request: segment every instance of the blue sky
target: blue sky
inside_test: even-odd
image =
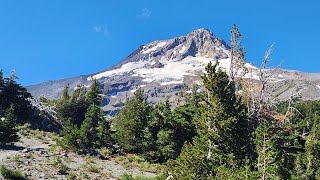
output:
[[[320,0],[232,0],[227,1],[203,0],[192,1],[182,0],[125,0],[1,0],[0,5],[0,68],[8,75],[12,69],[16,69],[21,85],[28,85],[46,81],[93,73],[104,69],[120,61],[141,45],[159,39],[166,39],[186,34],[197,28],[207,28],[218,36],[228,42],[230,29],[233,23],[237,24],[245,39],[243,43],[246,47],[247,55],[247,61],[258,64],[267,48],[275,42],[275,49],[272,64],[278,64],[282,62],[282,68],[311,72],[320,72],[320,61],[318,53],[318,48],[320,40]]]

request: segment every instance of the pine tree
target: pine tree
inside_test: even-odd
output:
[[[3,109],[8,109],[12,104],[14,108],[18,124],[19,123],[27,122],[31,116],[32,107],[28,99],[32,97],[30,93],[28,93],[26,89],[16,82],[17,76],[16,78],[15,71],[12,71],[12,72],[9,78],[4,78],[2,82],[3,82],[4,86],[2,95],[2,103]]]
[[[72,123],[77,125],[79,129],[81,125],[85,118],[85,115],[89,106],[89,105],[85,98],[86,94],[86,90],[85,87],[79,85],[75,91],[71,96],[69,93],[69,85],[64,88],[62,96],[57,105],[57,117],[64,122],[68,121],[66,120],[71,120]]]
[[[17,131],[16,125],[17,117],[16,119],[14,108],[12,104],[5,112],[4,116],[2,118],[0,115],[0,145],[5,145],[5,144],[14,142],[18,141],[19,137],[17,134],[18,130]]]
[[[319,179],[320,177],[320,131],[319,118],[315,118],[313,125],[313,126],[310,132],[307,140],[305,144],[306,155],[307,159],[307,174],[309,179]]]
[[[87,92],[85,87],[83,86],[85,85],[78,85],[70,98],[70,101],[73,102],[81,101],[85,101],[86,96]]]
[[[93,104],[88,108],[88,110],[85,116],[85,119],[82,124],[80,130],[80,135],[82,140],[82,144],[83,144],[85,149],[89,150],[97,145],[96,143],[98,139],[97,137],[98,127],[100,122],[104,121],[104,118],[102,112],[100,108]]]
[[[144,97],[144,91],[140,88],[134,93],[134,97],[130,100],[128,100],[127,104],[120,110],[119,114],[115,117],[113,121],[116,132],[115,134],[117,142],[126,152],[143,152],[144,148],[144,142],[145,140],[144,135],[145,129],[147,126],[148,121],[151,109],[151,108],[147,103]]]
[[[97,129],[97,139],[98,143],[97,141],[99,147],[104,147],[109,144],[113,141],[111,137],[111,126],[110,121],[103,119],[104,120],[100,121]]]
[[[231,61],[229,75],[232,81],[236,82],[236,78],[237,74],[239,76],[244,75],[245,71],[246,73],[245,62],[245,49],[242,45],[242,36],[237,27],[235,24],[233,24],[231,32],[230,45],[231,57]]]
[[[64,89],[62,93],[61,102],[61,104],[65,104],[65,103],[69,102],[70,98],[69,91],[70,86],[68,83],[68,85],[64,87]]]
[[[256,146],[256,152],[258,156],[257,161],[258,176],[262,179],[264,180],[269,179],[281,179],[280,176],[281,161],[279,160],[281,156],[281,152],[278,148],[276,140],[277,140],[277,136],[276,135],[277,133],[275,129],[272,125],[270,121],[264,120],[262,120],[259,124],[254,133],[254,142]]]
[[[69,150],[80,151],[82,147],[81,146],[81,139],[79,130],[77,126],[73,124],[71,120],[69,118],[64,125],[63,129],[60,132],[60,134],[64,137],[57,143],[64,149]]]
[[[182,150],[179,158],[175,161],[170,161],[170,166],[175,178],[186,179],[205,179],[216,178],[236,168],[237,162],[241,163],[244,159],[246,155],[246,141],[247,136],[245,128],[239,128],[239,126],[246,125],[246,115],[245,108],[235,94],[235,89],[233,81],[230,81],[228,76],[223,70],[217,68],[218,64],[212,65],[210,62],[206,68],[207,73],[202,78],[207,91],[206,97],[203,95],[200,110],[200,115],[195,121],[196,129],[198,136],[193,138],[192,144],[186,144]],[[240,130],[245,130],[241,132]]]
[[[90,105],[93,104],[97,106],[101,106],[102,102],[102,95],[101,97],[102,92],[100,88],[97,80],[95,79],[94,79],[92,84],[90,88],[90,91],[87,93],[86,98],[87,101]]]

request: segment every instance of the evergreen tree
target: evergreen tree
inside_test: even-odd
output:
[[[148,121],[151,109],[151,108],[147,103],[144,97],[143,91],[140,87],[134,94],[134,97],[130,100],[128,100],[127,104],[123,107],[113,121],[116,132],[115,134],[117,142],[123,149],[124,151],[129,152],[143,152],[144,148],[144,143],[145,139],[144,136]]]
[[[97,129],[97,139],[98,143],[97,141],[99,147],[103,147],[113,142],[113,141],[111,137],[111,126],[110,121],[103,119],[104,120],[100,121]]]
[[[225,173],[237,167],[237,163],[241,164],[246,155],[247,135],[245,126],[247,125],[245,107],[235,95],[235,89],[233,81],[230,81],[227,74],[219,68],[217,68],[218,64],[212,65],[210,62],[206,68],[207,73],[202,78],[207,91],[207,95],[202,97],[199,117],[195,121],[196,129],[198,136],[194,137],[192,144],[186,144],[182,150],[179,158],[175,161],[170,161],[170,166],[175,178],[188,179],[207,179],[218,177],[221,173]]]
[[[242,45],[242,36],[237,27],[234,23],[231,30],[230,46],[231,56],[231,61],[229,75],[232,80],[232,81],[236,82],[236,76],[240,76],[245,74],[246,70],[245,65],[246,58],[245,60],[245,49]],[[235,84],[238,85],[240,84]]]
[[[57,106],[57,117],[61,120],[65,122],[69,120],[79,128],[84,120],[85,119],[85,115],[89,106],[89,105],[85,98],[86,94],[86,90],[85,87],[79,85],[75,91],[71,96],[68,92],[69,86],[67,86],[64,88],[62,96]]]
[[[307,174],[309,179],[320,179],[320,131],[319,118],[316,118],[313,124],[313,126],[310,132],[307,140],[305,144],[306,155],[307,159]]]
[[[70,98],[70,100],[71,102],[84,101],[86,100],[86,96],[87,92],[85,87],[83,86],[85,85],[77,85],[76,89],[75,90]]]
[[[94,79],[92,84],[90,88],[90,91],[87,93],[86,98],[87,101],[90,105],[93,104],[100,107],[102,103],[102,92],[100,88],[97,80],[95,79]]]
[[[69,150],[80,151],[82,147],[81,144],[81,139],[79,130],[76,125],[74,125],[70,119],[66,121],[63,128],[60,132],[60,133],[63,137],[59,142],[58,140],[58,145],[59,145],[64,149]]]
[[[83,146],[84,144],[84,148],[88,150],[96,146],[97,144],[98,139],[97,135],[99,123],[103,121],[104,121],[103,113],[102,112],[100,108],[93,104],[88,108],[88,110],[85,116],[85,119],[82,124],[80,130],[80,134],[82,141]]]
[[[15,71],[12,71],[12,72],[9,78],[4,78],[0,83],[0,89],[3,82],[2,93],[2,97],[0,98],[2,102],[0,104],[1,105],[3,110],[10,108],[11,105],[13,105],[18,124],[19,123],[27,122],[31,116],[32,107],[28,99],[32,97],[30,93],[28,93],[26,89],[16,82],[17,76],[16,78]]]
[[[281,153],[279,149],[278,148],[276,140],[277,140],[277,136],[276,135],[277,133],[275,129],[272,125],[270,121],[264,120],[262,120],[259,125],[256,129],[254,133],[254,142],[256,146],[256,152],[258,156],[257,161],[258,176],[262,179],[264,180],[269,179],[281,179],[280,176],[281,160],[280,162]]]
[[[68,84],[69,85],[65,86],[63,92],[62,91],[61,104],[63,104],[69,102],[70,97],[69,92],[70,85]]]
[[[5,112],[5,113],[3,117],[0,116],[0,145],[4,145],[8,143],[10,143],[18,141],[19,137],[17,134],[18,131],[16,127],[16,122],[17,118],[16,118],[13,105],[11,105]]]
[[[306,174],[307,169],[306,165],[308,164],[307,161],[305,153],[300,153],[302,152],[298,153],[297,152],[294,164],[294,169],[291,173],[291,179],[296,179],[298,180],[303,179],[307,179],[307,172]]]

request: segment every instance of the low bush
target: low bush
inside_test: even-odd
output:
[[[11,169],[4,166],[1,166],[0,171],[1,175],[6,179],[15,180],[26,180],[25,175],[20,171]]]

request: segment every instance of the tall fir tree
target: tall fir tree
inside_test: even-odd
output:
[[[140,88],[134,93],[134,97],[126,103],[126,104],[120,111],[113,121],[114,128],[116,131],[115,135],[118,143],[126,152],[143,152],[144,148],[144,142],[145,140],[144,135],[145,129],[147,126],[148,121],[151,109],[151,108],[147,103],[144,97],[144,91]]]
[[[277,138],[278,140],[277,133],[278,133],[276,129],[272,124],[270,120],[262,120],[259,124],[254,133],[254,143],[256,147],[256,152],[258,156],[257,159],[257,167],[258,171],[257,174],[259,178],[264,180],[269,179],[281,179],[280,173],[281,167],[281,162],[280,160],[281,156],[281,152],[277,144]]]
[[[320,131],[319,118],[317,117],[315,117],[314,121],[313,126],[306,141],[305,146],[307,161],[307,166],[306,164],[307,170],[307,175],[309,179],[320,179]]]
[[[97,145],[100,147],[104,147],[113,143],[113,140],[111,136],[111,123],[110,121],[106,119],[102,119],[99,123],[97,129]]]
[[[206,74],[202,77],[204,85],[207,90],[207,94],[202,98],[199,117],[195,121],[197,135],[193,140],[192,144],[186,144],[183,149],[178,159],[170,162],[170,166],[175,178],[186,179],[207,179],[219,177],[221,173],[225,173],[236,168],[238,163],[241,164],[246,156],[246,147],[248,139],[247,131],[246,127],[247,123],[245,107],[237,97],[236,98],[235,91],[234,82],[229,80],[228,75],[218,67],[218,63],[215,64],[209,63],[206,68]]]
[[[164,162],[170,159],[175,159],[180,153],[182,147],[185,142],[191,142],[193,137],[195,134],[195,129],[192,121],[194,116],[195,110],[188,105],[183,105],[171,110],[170,105],[168,100],[165,102],[156,104],[152,109],[148,123],[147,127],[144,132],[144,136],[145,140],[144,145],[145,150],[144,155],[148,156],[152,161],[160,162]]]
[[[17,119],[15,115],[15,113],[13,105],[11,105],[10,108],[9,108],[5,111],[4,116],[0,116],[0,145],[6,145],[4,144],[15,142],[19,140],[19,136],[17,135],[18,131],[16,127],[16,123]]]
[[[246,62],[245,55],[245,49],[243,45],[242,47],[242,36],[237,27],[234,23],[231,30],[230,46],[231,62],[230,66],[229,75],[232,80],[232,81],[236,82],[236,77],[238,76],[242,77],[245,73],[246,72],[245,63]],[[237,86],[240,84],[236,84]]]
[[[70,98],[69,89],[70,89],[70,85],[68,83],[64,88],[62,94],[61,100],[61,104],[63,104],[69,102]]]
[[[93,104],[100,107],[102,104],[102,92],[100,88],[97,80],[95,79],[94,79],[91,86],[89,91],[86,96],[86,99],[87,101],[90,105]]]
[[[8,109],[12,105],[13,105],[18,124],[19,123],[23,123],[28,121],[31,117],[32,107],[28,99],[32,97],[30,93],[28,93],[26,89],[16,82],[17,76],[15,75],[15,71],[12,71],[12,72],[9,78],[4,78],[2,82],[3,82],[3,91],[2,95],[4,96],[0,99],[2,99],[2,103],[3,109]]]
[[[100,107],[97,106],[93,104],[88,108],[88,110],[85,116],[85,119],[82,124],[80,130],[80,135],[82,140],[82,144],[83,144],[85,149],[89,150],[92,148],[96,147],[97,145],[98,138],[97,135],[99,123],[100,123],[105,120],[104,119],[103,114],[100,108]]]
[[[80,151],[82,147],[81,140],[80,132],[77,126],[78,125],[73,124],[71,119],[68,119],[64,125],[63,129],[60,132],[60,134],[64,137],[58,141],[57,144],[61,146],[63,149],[76,151]]]
[[[58,104],[57,105],[57,117],[64,122],[66,122],[69,120],[79,128],[84,120],[85,119],[85,115],[89,106],[89,105],[85,98],[86,94],[86,90],[85,87],[79,85],[72,95],[69,94],[69,85],[64,88],[64,89],[61,97]]]

